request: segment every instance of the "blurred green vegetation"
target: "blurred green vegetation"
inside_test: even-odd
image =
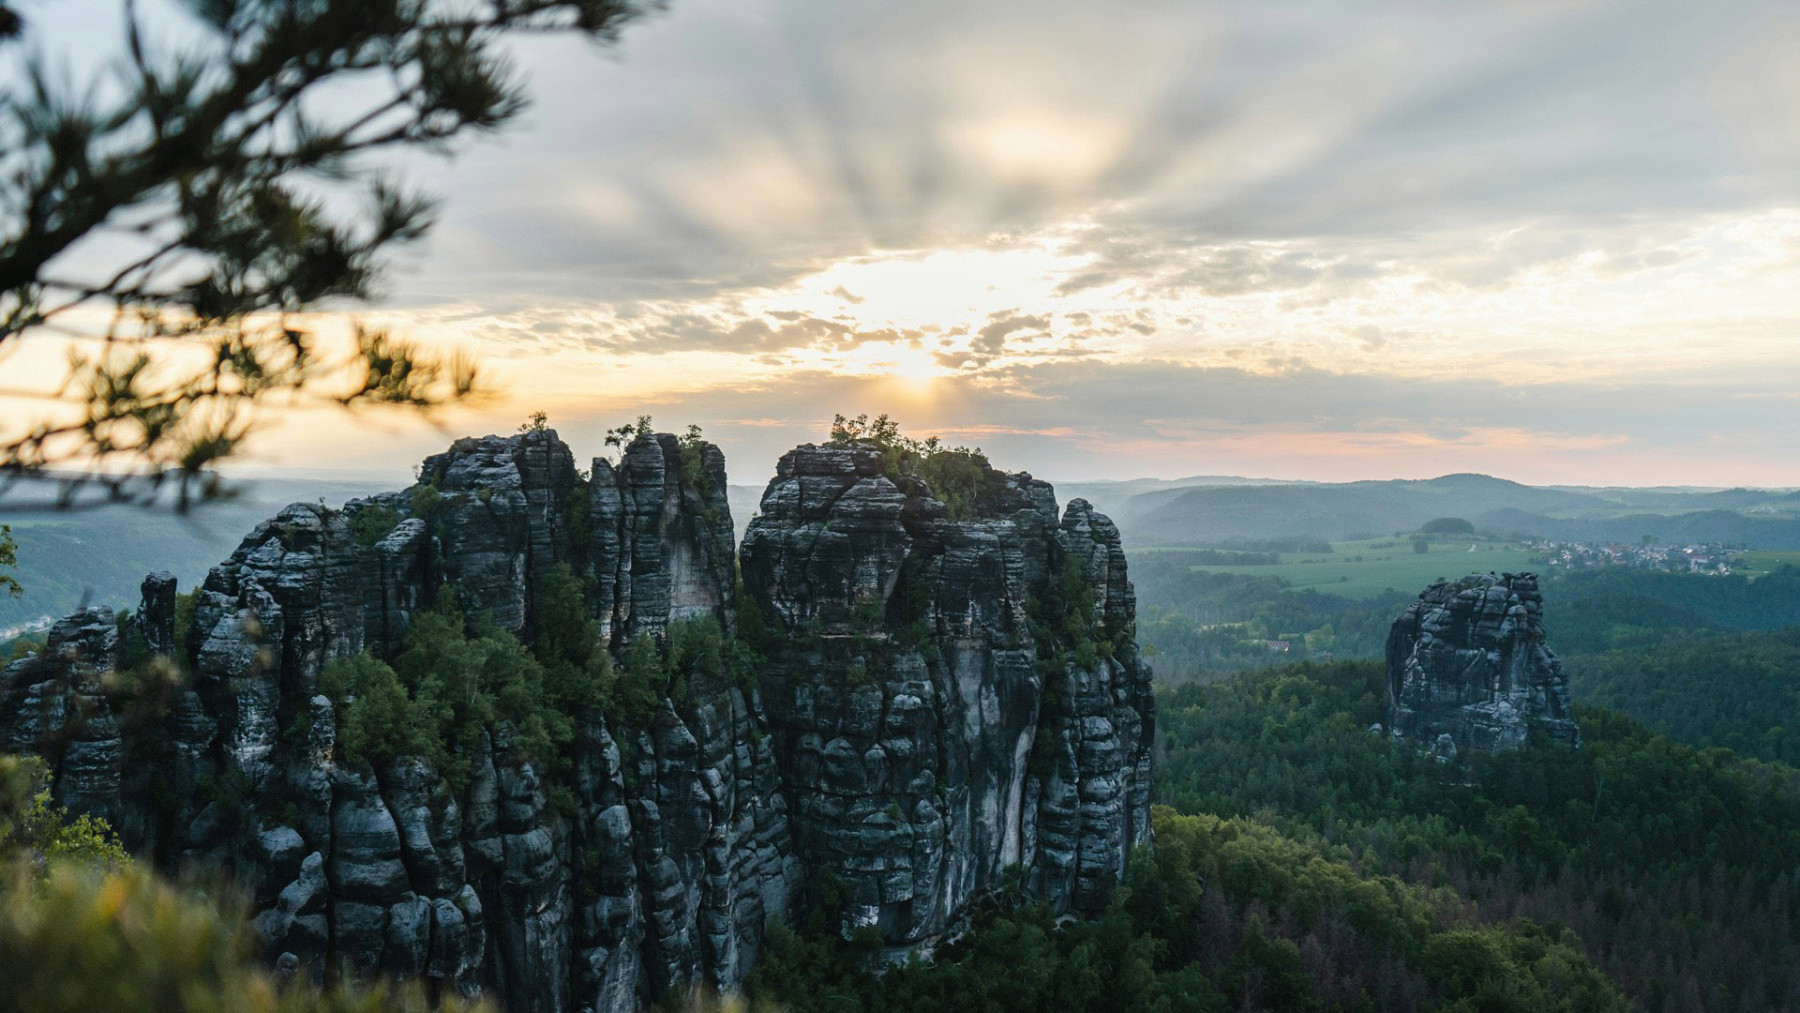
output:
[[[333,983],[323,988],[304,980],[286,980],[265,968],[255,951],[241,904],[227,888],[214,884],[204,889],[171,883],[129,859],[106,822],[87,816],[72,818],[49,801],[47,769],[36,758],[0,755],[0,970],[0,1008],[31,1013],[136,1013],[162,1009],[187,1013],[420,1013],[430,1010],[475,1011],[486,1008],[430,995],[419,985]]]

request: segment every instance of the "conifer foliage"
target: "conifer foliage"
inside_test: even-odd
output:
[[[261,404],[305,399],[347,405],[431,406],[474,392],[474,368],[455,357],[425,354],[379,330],[359,329],[347,354],[329,353],[294,316],[325,300],[364,299],[376,293],[387,254],[429,230],[435,202],[376,171],[373,160],[400,149],[443,151],[460,136],[497,130],[518,115],[526,100],[518,78],[498,47],[508,34],[566,32],[608,42],[647,5],[623,0],[185,0],[194,30],[169,32],[169,23],[146,24],[136,3],[120,0],[126,36],[105,88],[66,79],[44,64],[28,14],[0,5],[0,57],[14,86],[0,96],[0,355],[38,332],[57,331],[107,339],[75,352],[59,410],[0,434],[0,469],[19,477],[76,460],[110,467],[98,484],[113,498],[145,498],[172,478],[185,502],[218,492],[208,469],[237,450]],[[93,331],[94,308],[107,323]]]

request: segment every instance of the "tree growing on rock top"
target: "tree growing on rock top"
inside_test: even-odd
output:
[[[980,447],[948,446],[936,435],[921,440],[903,435],[898,422],[885,413],[872,420],[864,413],[852,419],[840,414],[835,416],[830,432],[830,446],[847,447],[862,443],[871,444],[882,453],[885,471],[892,475],[910,475],[924,481],[934,497],[945,503],[952,520],[969,519],[975,515],[975,501],[995,474]]]

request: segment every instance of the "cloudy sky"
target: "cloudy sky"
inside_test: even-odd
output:
[[[506,134],[408,171],[447,199],[440,228],[398,264],[388,300],[362,314],[423,340],[472,346],[506,390],[489,408],[445,420],[451,430],[504,430],[540,407],[581,453],[599,453],[603,430],[646,412],[667,430],[697,422],[728,451],[735,481],[759,483],[783,448],[822,436],[833,413],[891,412],[910,429],[984,447],[997,462],[1055,479],[1213,474],[1340,479],[1481,471],[1530,482],[1800,486],[1800,7],[1784,2],[1193,2],[677,0],[605,51],[564,39],[518,48],[535,104]],[[403,469],[446,437],[407,423],[325,416],[294,421],[267,434],[256,452],[261,465]]]

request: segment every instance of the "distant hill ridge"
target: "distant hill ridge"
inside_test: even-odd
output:
[[[57,491],[53,485],[15,487],[0,502],[0,523],[10,525],[19,544],[17,576],[25,592],[17,598],[0,595],[0,631],[44,617],[61,617],[87,604],[126,605],[137,601],[145,572],[168,569],[185,589],[198,583],[215,563],[237,544],[243,532],[289,503],[326,501],[332,507],[393,485],[371,478],[354,482],[316,477],[283,479],[259,476],[236,484],[237,497],[195,508],[183,516],[167,506],[147,508],[117,505],[63,512],[47,509]]]
[[[1272,485],[1221,485],[1156,490],[1131,497],[1114,511],[1128,540],[1139,545],[1194,544],[1297,537],[1339,540],[1414,530],[1434,518],[1461,517],[1490,532],[1596,541],[1635,541],[1647,533],[1669,542],[1721,542],[1773,549],[1800,548],[1800,493],[1747,489],[1677,491],[1540,487],[1475,473],[1458,473],[1425,480],[1390,480]]]
[[[1800,491],[1732,488],[1534,486],[1477,473],[1455,473],[1424,480],[1371,480],[1329,483],[1216,475],[1059,483],[1063,495],[1087,500],[1118,523],[1127,542],[1138,545],[1223,543],[1301,537],[1330,540],[1414,530],[1436,517],[1462,517],[1486,532],[1602,542],[1634,542],[1648,533],[1667,543],[1718,542],[1767,549],[1800,549]],[[197,582],[244,529],[285,503],[324,500],[333,505],[376,490],[380,483],[307,478],[262,478],[246,482],[242,499],[206,508],[193,519],[123,506],[68,514],[20,509],[17,501],[0,501],[0,523],[12,523],[21,545],[19,575],[27,593],[20,599],[0,598],[0,630],[42,616],[61,616],[85,602],[122,604],[134,600],[143,572],[161,567],[174,571],[184,588]],[[727,494],[739,537],[760,507],[762,487],[733,484]]]

